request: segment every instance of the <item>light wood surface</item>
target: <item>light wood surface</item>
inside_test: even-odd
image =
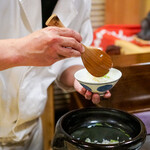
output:
[[[148,1],[144,0],[106,0],[105,19],[105,24],[140,24],[140,23],[144,16],[148,12],[144,12],[149,8],[146,8],[147,6]]]
[[[54,100],[53,83],[48,89],[48,98],[46,106],[44,112],[42,116],[43,129],[44,145],[44,150],[53,150],[50,147],[52,139],[53,139],[54,133],[55,124],[54,111]]]

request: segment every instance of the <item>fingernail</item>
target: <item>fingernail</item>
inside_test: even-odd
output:
[[[84,46],[82,44],[82,48],[81,52],[82,54],[85,50]]]

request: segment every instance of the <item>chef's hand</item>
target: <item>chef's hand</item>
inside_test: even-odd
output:
[[[30,34],[22,38],[16,39],[14,39],[0,40],[0,54],[2,54],[2,59],[0,56],[0,70],[6,69],[11,67],[20,66],[48,66],[62,59],[70,57],[76,57],[81,56],[81,54],[84,50],[84,49],[81,43],[82,39],[79,33],[76,32],[68,28],[48,27],[47,27]]]
[[[76,32],[68,28],[48,27],[47,27],[45,28],[33,33],[26,37],[22,38],[22,43],[26,42],[26,44],[22,44],[26,47],[23,47],[22,52],[27,55],[28,61],[27,63],[37,66],[45,66],[50,65],[62,59],[70,57],[74,57],[81,56],[81,52],[85,51],[81,43],[82,39],[79,33]]]
[[[89,100],[93,100],[91,101],[95,104],[98,104],[100,101],[100,95],[95,93],[93,93],[87,90],[76,80],[74,82],[74,86],[75,90],[85,97],[85,99]],[[107,91],[104,96],[104,98],[108,98],[111,97],[111,93],[108,91]]]

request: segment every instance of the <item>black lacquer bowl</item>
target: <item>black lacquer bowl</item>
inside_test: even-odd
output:
[[[55,135],[52,144],[53,149],[56,150],[108,150],[138,150],[141,148],[145,141],[146,137],[146,131],[145,126],[141,120],[135,116],[123,111],[118,110],[109,108],[99,108],[96,107],[92,108],[86,108],[74,110],[67,113],[61,117],[58,121],[56,125]],[[108,142],[103,142],[103,141],[107,141]]]

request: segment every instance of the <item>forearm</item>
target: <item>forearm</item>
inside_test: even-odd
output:
[[[74,76],[75,72],[83,68],[85,68],[81,65],[75,65],[73,66],[72,66],[65,70],[62,74],[60,78],[60,82],[64,85],[68,87],[73,87],[74,83]]]
[[[17,66],[19,65],[21,61],[21,57],[20,57],[18,52],[19,46],[20,45],[16,44],[20,42],[17,42],[17,39],[8,39],[6,40],[0,40],[0,70],[8,69],[8,68]]]
[[[49,66],[62,59],[72,57],[77,57],[81,56],[81,52],[84,52],[84,49],[81,43],[80,43],[82,39],[79,33],[76,32],[68,28],[47,27],[47,28],[42,29],[22,38],[14,39],[0,40],[0,70],[3,70],[11,67],[20,66]]]

